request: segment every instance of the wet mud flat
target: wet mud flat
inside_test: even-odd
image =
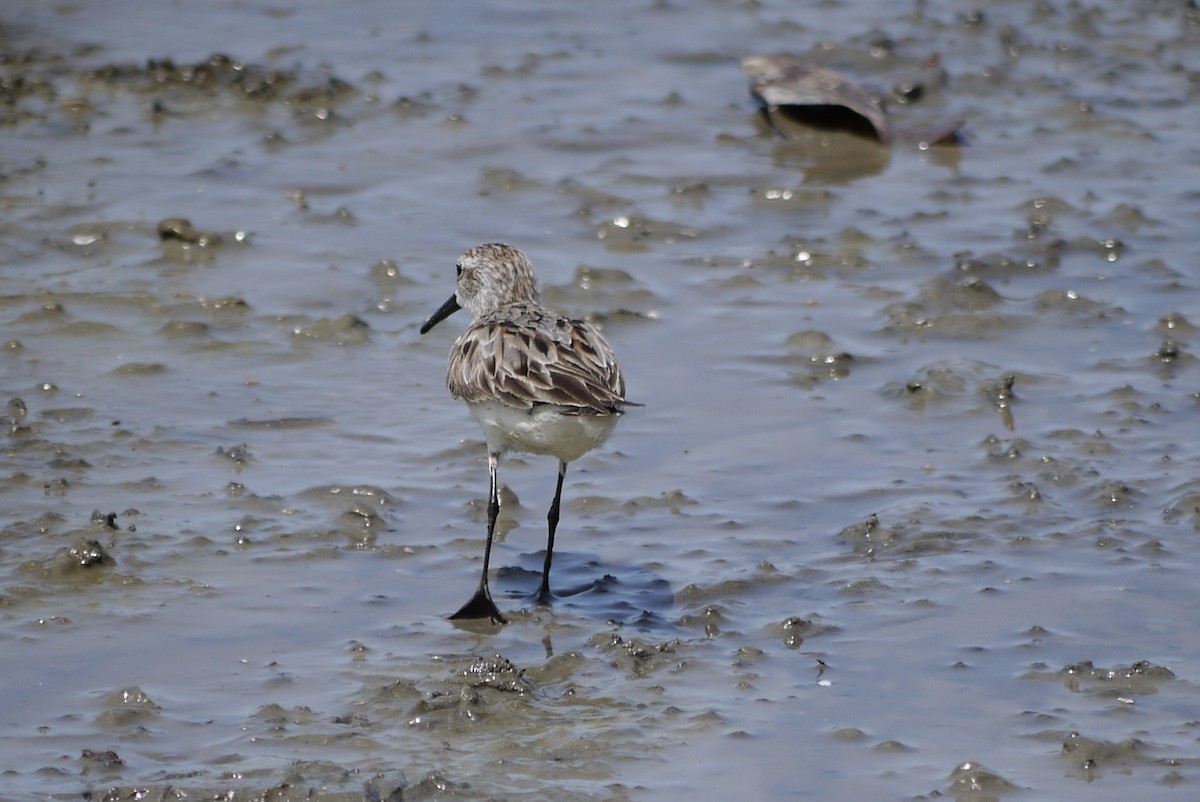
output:
[[[1179,797],[1199,778],[1200,634],[1191,611],[1200,552],[1200,395],[1194,127],[1200,18],[1189,4],[827,4],[819,14],[787,3],[416,9],[403,16],[386,3],[144,7],[21,3],[0,13],[0,398],[5,434],[0,492],[0,797],[63,799],[657,799]],[[473,589],[486,519],[487,471],[479,429],[441,384],[453,331],[417,336],[467,246],[509,239],[534,259],[547,305],[594,321],[618,352],[635,402],[607,446],[571,467],[556,550],[554,604],[533,605],[555,465],[534,457],[507,460],[492,590],[510,625],[446,621]],[[965,121],[947,146],[765,114],[742,59],[779,53],[854,81],[856,104],[901,133],[943,120]]]

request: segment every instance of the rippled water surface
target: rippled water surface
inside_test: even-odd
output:
[[[1195,614],[1200,556],[1200,269],[1196,254],[1200,18],[1192,4],[765,2],[471,3],[15,2],[0,10],[0,309],[4,458],[0,478],[0,797],[18,799],[796,799],[1193,798],[1200,778],[1200,624]],[[595,320],[620,356],[637,410],[568,473],[550,608],[532,605],[556,466],[548,458],[508,457],[493,588],[510,625],[447,622],[477,581],[488,479],[478,426],[442,386],[446,354],[464,315],[421,337],[416,329],[452,290],[454,259],[469,246],[498,239],[523,247],[537,266],[547,305]],[[847,75],[883,98],[899,136],[889,145],[793,119],[774,127],[756,106],[739,61],[753,53],[788,53]],[[918,132],[963,120],[960,143],[924,148]]]

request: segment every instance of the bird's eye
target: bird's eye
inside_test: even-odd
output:
[[[463,270],[463,268],[461,264],[456,264],[456,276],[461,277]]]

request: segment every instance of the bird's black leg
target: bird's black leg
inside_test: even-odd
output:
[[[495,526],[500,506],[497,474],[499,453],[488,453],[490,479],[487,534],[480,582],[472,598],[457,611],[448,618],[453,619],[476,619],[489,618],[496,623],[503,624],[508,623],[493,601],[490,593],[488,581],[490,558]]]
[[[536,597],[539,604],[547,604],[552,597],[549,584],[549,578],[553,554],[554,540],[560,512],[560,505],[562,488],[567,466],[566,462],[560,461],[554,498],[547,517],[548,523],[548,536],[545,559],[541,583]]]

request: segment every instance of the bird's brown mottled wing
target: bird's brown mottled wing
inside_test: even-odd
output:
[[[611,348],[600,334],[586,322],[567,319],[532,306],[521,304],[505,308],[476,322],[459,338],[451,352],[446,382],[453,397],[471,402],[493,399],[518,408],[527,408],[540,403],[563,405],[593,414],[618,414],[626,404],[624,381]]]

